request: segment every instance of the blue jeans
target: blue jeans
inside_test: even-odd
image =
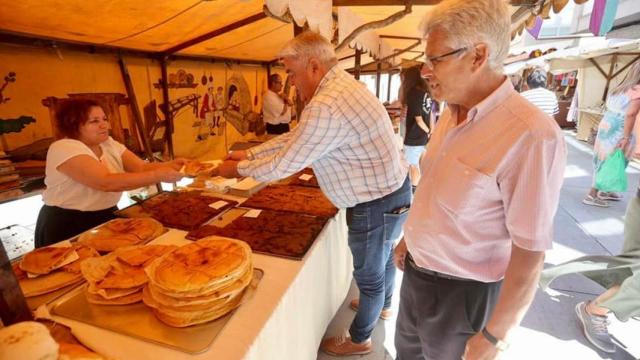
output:
[[[383,308],[390,307],[394,287],[395,269],[393,261],[393,244],[400,236],[403,224],[406,219],[412,196],[410,182],[408,177],[401,187],[392,193],[381,198],[357,205],[347,209],[348,241],[352,253],[354,268],[353,275],[360,292],[359,308],[349,330],[353,342],[360,343],[369,339]]]

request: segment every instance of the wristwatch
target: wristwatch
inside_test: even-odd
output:
[[[504,351],[509,347],[508,343],[502,340],[497,338],[492,334],[484,327],[482,331],[483,336],[500,351]]]

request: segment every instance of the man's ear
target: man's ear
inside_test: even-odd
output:
[[[319,72],[321,68],[321,64],[320,63],[317,59],[313,58],[312,57],[309,61],[309,65],[308,65],[312,73],[314,73],[314,74]]]
[[[489,49],[485,43],[479,43],[472,48],[473,52],[473,63],[472,61],[473,71],[483,66],[488,61],[489,53]]]

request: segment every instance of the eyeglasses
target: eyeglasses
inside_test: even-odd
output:
[[[425,55],[425,65],[428,69],[433,70],[436,64],[442,62],[447,57],[455,55],[467,50],[467,47],[462,47],[442,55],[429,57]]]

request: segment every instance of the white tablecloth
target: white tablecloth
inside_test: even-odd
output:
[[[316,358],[319,345],[327,326],[344,300],[351,282],[352,261],[347,241],[347,228],[344,210],[330,220],[302,261],[296,261],[258,254],[254,254],[254,267],[264,270],[264,276],[257,289],[253,298],[244,304],[237,310],[207,351],[198,355],[192,355],[91,326],[75,321],[58,317],[54,319],[71,327],[75,335],[86,345],[100,353],[114,359],[158,360],[163,359],[214,359],[218,360],[257,359],[299,360]],[[172,230],[161,238],[160,242],[171,241],[184,236],[185,232]]]

